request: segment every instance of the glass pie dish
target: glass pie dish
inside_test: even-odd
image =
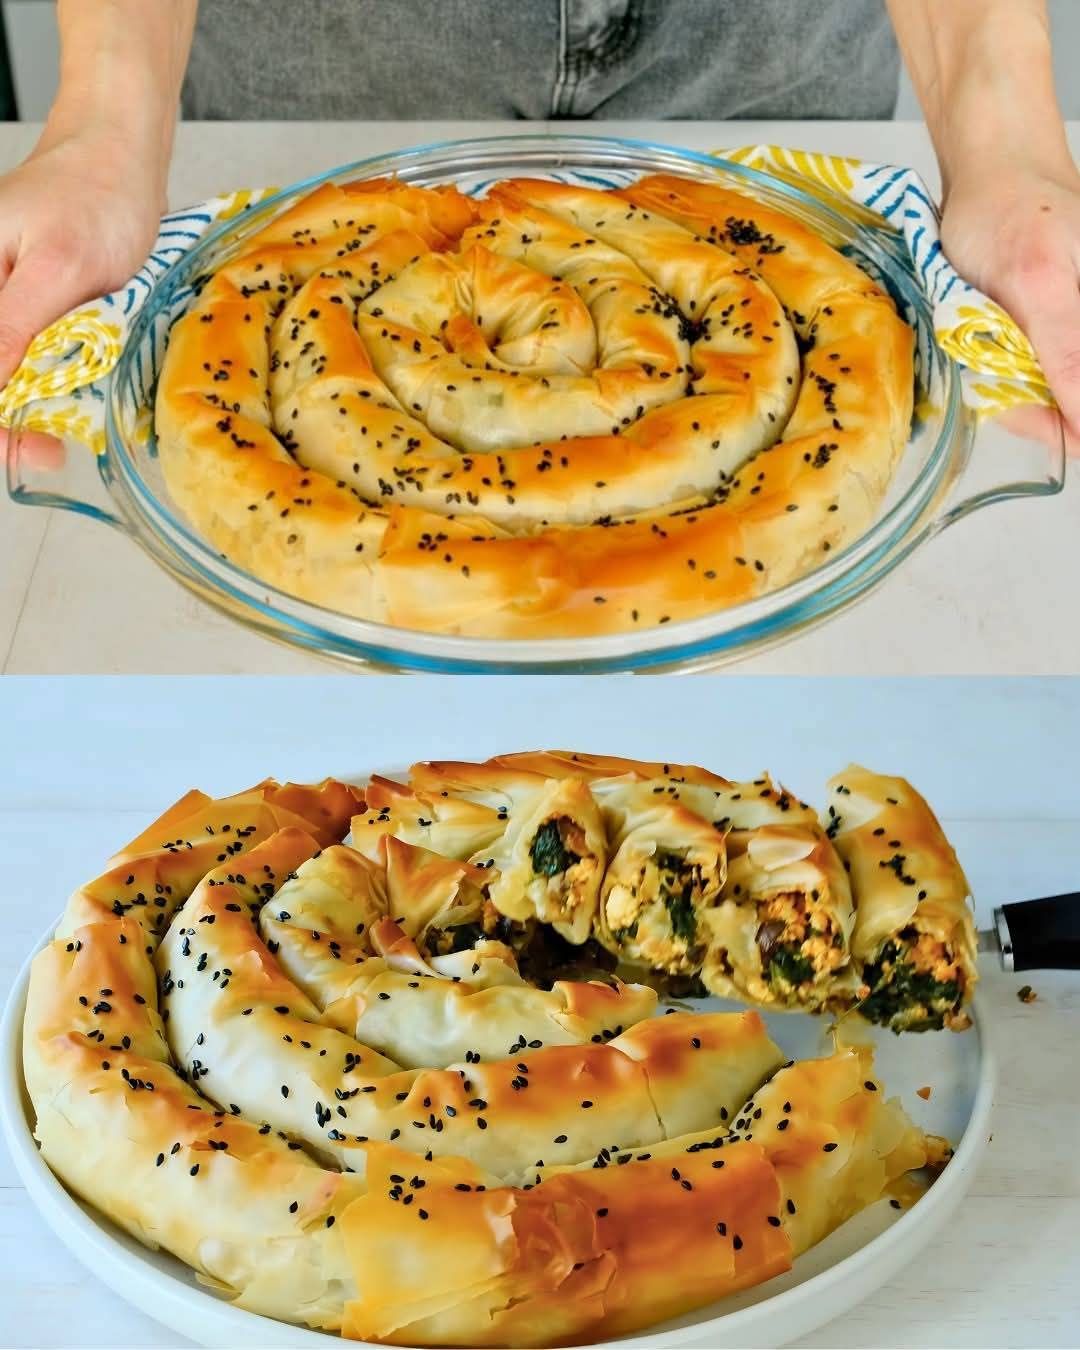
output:
[[[1063,487],[1064,437],[1050,449],[985,421],[979,426],[977,456],[975,415],[964,405],[960,368],[935,343],[931,310],[902,239],[825,190],[807,191],[760,171],[692,151],[622,139],[530,135],[443,143],[366,159],[286,189],[211,231],[163,277],[136,318],[105,391],[106,447],[97,456],[71,444],[62,469],[30,453],[23,413],[12,426],[8,487],[15,501],[76,510],[124,531],[182,584],[225,613],[265,635],[343,662],[379,668],[464,673],[596,672],[659,669],[692,671],[718,666],[794,636],[853,604],[938,531],[981,506],[1015,497],[1051,495]],[[916,333],[916,412],[907,449],[875,521],[863,535],[810,573],[766,595],[701,617],[631,632],[576,638],[492,639],[421,632],[359,619],[297,599],[229,562],[189,526],[170,499],[158,459],[153,420],[154,392],[171,325],[191,304],[198,280],[238,253],[249,236],[320,184],[391,175],[422,187],[450,183],[474,195],[495,179],[529,174],[597,187],[623,187],[642,174],[660,172],[710,179],[779,207],[811,227],[856,262],[888,291]]]

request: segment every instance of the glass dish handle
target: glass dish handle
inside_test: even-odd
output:
[[[29,408],[23,407],[16,412],[7,433],[7,484],[10,497],[20,504],[69,510],[103,522],[130,534],[129,524],[117,511],[108,487],[111,474],[107,455],[98,454],[90,444],[74,433],[60,436],[35,430],[27,425]]]
[[[933,535],[987,505],[1012,499],[1055,495],[1063,489],[1065,473],[1065,435],[1062,419],[1056,409],[1030,406],[977,422],[971,410],[964,410],[966,450],[940,488],[929,530]],[[9,494],[16,503],[69,510],[115,527],[128,534],[136,532],[108,488],[113,476],[109,459],[73,433],[62,438],[28,428],[26,408],[17,411],[8,433],[7,473]]]
[[[1064,488],[1066,455],[1064,423],[1056,408],[1028,404],[979,421],[969,409],[966,414],[970,421],[968,452],[943,494],[933,526],[936,533],[985,506],[1012,499],[1055,495]]]

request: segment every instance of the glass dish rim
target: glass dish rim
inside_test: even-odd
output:
[[[484,638],[409,629],[344,614],[279,590],[228,560],[190,528],[144,478],[119,427],[117,403],[142,339],[170,300],[178,272],[198,271],[192,265],[242,229],[247,212],[218,223],[164,273],[133,323],[105,391],[106,454],[100,467],[108,485],[119,481],[158,544],[164,544],[202,586],[256,612],[256,626],[272,623],[279,638],[326,653],[432,670],[517,671],[588,667],[643,668],[711,655],[733,654],[776,640],[834,612],[853,581],[863,590],[892,571],[886,557],[900,545],[900,558],[917,542],[916,529],[958,453],[957,434],[964,409],[958,367],[952,357],[935,346],[945,385],[936,440],[905,492],[861,535],[812,572],[752,600],[658,627],[582,637]],[[276,189],[251,208],[262,217],[333,179],[416,166],[451,154],[511,152],[517,146],[554,151],[665,156],[702,168],[722,169],[829,219],[844,233],[856,232],[861,245],[927,320],[932,319],[928,297],[919,285],[909,259],[887,227],[852,221],[832,205],[837,195],[826,187],[812,195],[786,180],[719,155],[637,138],[537,132],[436,141],[365,157]]]

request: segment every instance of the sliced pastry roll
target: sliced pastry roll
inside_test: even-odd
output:
[[[497,911],[520,923],[532,919],[551,926],[566,941],[579,945],[590,937],[608,855],[607,840],[599,809],[587,786],[579,780],[551,780],[510,817],[506,830],[483,858],[473,857],[494,871],[487,893]]]
[[[647,784],[627,784],[602,799],[610,830],[612,854],[601,890],[595,933],[600,942],[627,964],[673,975],[692,974],[699,969],[705,954],[706,934],[705,915],[719,900],[726,873],[725,834],[684,806],[652,793]]]
[[[497,757],[482,761],[460,761],[440,760],[420,761],[412,765],[409,772],[409,783],[415,790],[432,795],[451,794],[482,803],[507,814],[538,793],[550,777],[579,777],[583,775],[550,775],[531,767],[511,762],[514,757],[507,757],[507,761]]]
[[[547,777],[541,773],[489,761],[485,763],[430,762],[413,765],[409,779],[417,789],[432,794],[456,793],[496,810],[506,827],[493,845],[474,854],[472,861],[492,870],[487,895],[499,913],[520,924],[532,920],[551,926],[564,940],[579,946],[590,937],[608,853],[607,840],[600,811],[585,782],[579,776]]]
[[[977,979],[977,945],[968,883],[954,851],[927,803],[907,781],[851,766],[830,781],[829,829],[849,875],[857,912],[852,949],[862,967],[861,1014],[894,1030],[963,1029],[971,1024],[965,1008]]]
[[[711,993],[781,1008],[820,1009],[836,998],[845,982],[854,918],[848,880],[834,847],[821,829],[806,826],[768,825],[730,835],[727,879],[720,902],[704,915],[708,946],[701,979]]]
[[[817,828],[819,823],[817,814],[813,807],[799,798],[784,786],[774,782],[766,771],[753,781],[734,781],[715,789],[713,803],[709,808],[710,818],[734,833],[772,825],[792,827],[799,826]],[[698,802],[705,805],[699,796]]]

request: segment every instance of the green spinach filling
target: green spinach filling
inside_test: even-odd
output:
[[[485,935],[481,923],[465,923],[449,929],[451,940],[450,951],[454,953],[473,948],[480,941],[484,939]]]
[[[530,850],[534,874],[551,877],[566,871],[580,861],[580,856],[564,846],[557,820],[551,819],[541,826],[533,840]]]
[[[769,962],[769,977],[774,981],[780,979],[793,988],[813,979],[814,972],[813,963],[802,953],[797,945],[778,946],[773,952]]]
[[[858,1008],[867,1019],[882,1025],[902,1024],[911,1029],[941,1029],[945,1013],[955,1010],[960,1004],[962,992],[957,981],[939,981],[930,974],[916,970],[910,961],[904,959],[905,952],[896,942],[888,942],[882,949],[876,961],[864,967],[864,980],[872,991]]]
[[[694,868],[686,864],[685,860],[672,853],[657,853],[656,864],[659,874],[659,897],[667,910],[674,936],[690,944],[696,941],[697,927],[693,899],[695,884]]]

